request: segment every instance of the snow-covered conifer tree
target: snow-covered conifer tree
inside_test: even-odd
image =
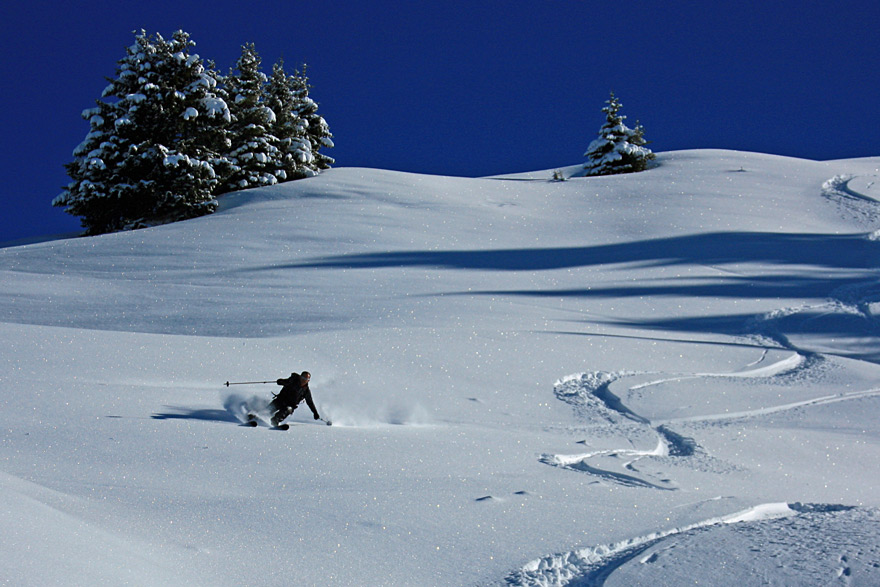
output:
[[[227,131],[230,144],[225,156],[232,167],[232,173],[221,185],[219,193],[273,184],[285,178],[285,174],[279,172],[278,162],[281,158],[276,139],[270,132],[276,121],[276,114],[264,99],[264,87],[267,81],[265,74],[260,70],[261,60],[252,42],[243,46],[241,55],[234,69],[225,79],[224,89],[229,101],[229,106],[232,119]]]
[[[306,134],[311,145],[313,159],[311,163],[307,164],[307,168],[316,173],[328,168],[335,163],[334,159],[320,152],[320,148],[330,148],[334,146],[328,124],[323,117],[317,114],[318,104],[308,96],[310,87],[306,74],[306,68],[304,64],[302,72],[297,71],[291,79],[292,90],[298,99],[298,116],[307,123]]]
[[[128,148],[116,133],[115,120],[118,119],[116,105],[98,101],[96,107],[84,110],[81,116],[89,122],[90,130],[85,139],[73,152],[74,161],[65,165],[68,174],[72,180],[60,195],[53,200],[53,205],[66,208],[67,212],[81,218],[82,226],[90,233],[98,233],[110,231],[119,225],[119,203],[111,191],[115,178],[115,171]]]
[[[141,31],[117,65],[117,77],[111,80],[95,108],[84,111],[83,116],[90,122],[90,130],[82,144],[74,152],[74,161],[65,166],[72,181],[52,203],[79,217],[88,233],[93,234],[140,227],[193,217],[212,212],[217,205],[212,193],[218,182],[215,166],[223,166],[218,150],[224,142],[223,129],[229,118],[228,106],[216,93],[216,80],[205,70],[199,55],[189,53],[194,44],[183,30],[175,32],[171,40]]]
[[[655,157],[654,153],[644,146],[648,143],[644,138],[644,128],[638,124],[635,129],[628,128],[623,121],[626,117],[619,114],[621,104],[612,91],[610,97],[602,111],[606,114],[606,121],[599,131],[598,138],[592,141],[584,155],[588,159],[584,166],[588,175],[605,175],[643,171]]]
[[[295,80],[285,72],[282,58],[273,65],[272,73],[265,88],[264,99],[275,114],[275,121],[270,126],[271,135],[275,138],[279,154],[276,174],[281,182],[314,175],[312,168],[314,161],[311,142],[306,133],[309,123],[299,116],[300,108],[300,98],[295,91]]]

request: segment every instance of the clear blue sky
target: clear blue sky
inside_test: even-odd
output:
[[[880,28],[880,4],[869,0],[667,1],[600,2],[591,0],[349,1],[200,2],[172,1],[85,3],[31,0],[6,4],[0,28],[2,48],[2,131],[0,241],[79,230],[79,222],[49,204],[68,181],[63,166],[89,129],[79,112],[93,106],[139,28],[168,37],[179,28],[191,33],[196,52],[225,71],[236,61],[242,44],[254,41],[266,71],[282,55],[289,69],[306,61],[316,98],[338,145],[328,152],[340,166],[363,166],[437,174],[473,176],[551,168],[578,163],[603,120],[601,109],[611,89],[618,95],[631,125],[640,120],[655,152],[692,148],[739,149],[823,160],[880,155]]]

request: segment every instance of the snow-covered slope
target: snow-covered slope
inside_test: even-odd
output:
[[[880,583],[877,461],[880,456],[880,331],[877,321],[880,263],[880,159],[816,162],[729,151],[689,151],[659,154],[656,168],[640,174],[550,182],[551,171],[477,180],[362,169],[333,169],[316,178],[227,195],[218,214],[154,229],[0,249],[0,523],[0,577],[13,584],[372,585],[450,585],[678,584],[683,579],[719,585],[768,580],[791,584]],[[289,432],[239,426],[240,405],[278,390],[275,385],[224,387],[223,382],[272,380],[303,369],[311,371],[316,404],[335,426],[318,425],[300,408]]]

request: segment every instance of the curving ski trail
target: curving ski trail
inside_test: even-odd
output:
[[[616,585],[642,584],[646,581],[667,585],[687,582],[730,585],[745,584],[759,580],[752,565],[742,565],[743,559],[768,561],[761,582],[776,584],[875,584],[880,577],[880,546],[876,541],[880,512],[874,509],[832,504],[767,503],[728,515],[609,544],[599,545],[551,555],[532,561],[506,577],[504,584],[510,587],[559,587],[571,585],[598,587],[610,582]]]
[[[727,516],[709,519],[679,528],[675,528],[604,545],[600,545],[547,556],[527,563],[521,570],[511,574],[506,579],[506,585],[520,587],[551,587],[569,585],[576,579],[581,586],[600,586],[614,570],[643,553],[646,549],[667,538],[697,529],[720,524],[728,524],[797,515],[787,504],[763,504]]]
[[[687,422],[713,422],[728,421],[761,416],[788,411],[805,407],[817,406],[853,400],[871,397],[880,396],[880,388],[872,388],[872,389],[842,393],[796,402],[752,410],[705,416],[686,417],[662,421],[663,425]]]
[[[674,480],[647,472],[652,467],[640,467],[639,462],[646,460],[660,461],[674,459],[686,464],[688,459],[704,463],[711,458],[695,439],[675,431],[675,427],[680,424],[717,423],[760,417],[799,409],[880,396],[880,387],[844,392],[743,410],[736,410],[671,418],[650,419],[629,408],[611,389],[612,384],[619,386],[624,379],[647,374],[632,372],[594,372],[569,376],[557,382],[554,391],[558,399],[572,406],[577,416],[590,426],[592,434],[627,442],[629,446],[568,454],[541,454],[539,461],[547,465],[590,475],[599,481],[634,487],[674,491],[679,487]],[[766,365],[756,362],[737,372],[680,374],[656,378],[627,387],[628,392],[647,390],[655,386],[700,379],[755,380],[802,376],[822,361],[819,357],[807,357],[797,352]]]

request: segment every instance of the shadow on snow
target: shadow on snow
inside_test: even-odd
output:
[[[418,266],[478,270],[534,271],[623,263],[644,263],[657,266],[751,262],[785,265],[805,265],[846,269],[871,269],[880,265],[880,242],[870,240],[859,234],[850,235],[749,232],[717,232],[614,244],[577,247],[452,251],[403,251],[332,256],[309,263],[289,264],[287,268],[342,268],[349,269]]]
[[[226,409],[193,409],[181,407],[170,406],[166,406],[166,408],[174,411],[153,414],[152,418],[158,420],[190,420],[209,421],[229,423],[241,423],[238,419]]]

